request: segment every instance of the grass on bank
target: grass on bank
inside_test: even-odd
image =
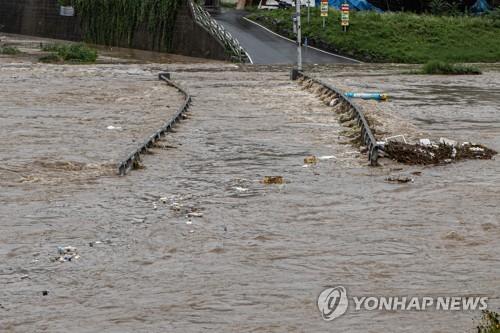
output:
[[[90,63],[94,63],[97,59],[97,51],[83,44],[51,44],[43,47],[42,50],[51,53],[47,55],[40,58],[39,59],[40,62],[51,63],[61,63],[65,62],[81,64]]]
[[[331,10],[326,21],[326,28],[322,28],[322,21],[318,9],[311,9],[311,23],[307,24],[307,14],[303,13],[302,22],[303,36],[308,38],[309,45],[314,46],[369,62],[424,63],[433,60],[462,63],[467,62],[500,62],[500,23],[493,15],[486,15],[481,17],[463,16],[437,16],[425,14],[421,15],[405,12],[390,13],[356,12],[351,12],[349,32],[343,33],[340,24],[340,12]],[[294,38],[291,18],[293,10],[272,10],[253,13],[248,17],[289,38]]]
[[[5,55],[16,55],[21,53],[21,52],[17,47],[7,46],[0,46],[0,54]]]
[[[483,72],[478,68],[474,66],[468,65],[456,64],[433,60],[435,61],[430,61],[423,66],[422,70],[418,74],[443,75],[479,75]]]

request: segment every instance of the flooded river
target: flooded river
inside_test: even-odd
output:
[[[113,65],[21,68],[0,64],[1,141],[0,212],[2,231],[0,238],[0,331],[10,332],[334,332],[472,332],[481,313],[456,311],[350,311],[333,322],[323,321],[315,303],[320,292],[330,286],[344,286],[353,296],[488,296],[491,310],[500,308],[500,210],[500,161],[468,161],[439,167],[370,167],[356,148],[344,144],[336,115],[313,95],[289,80],[287,68],[215,64],[177,65]],[[349,87],[389,90],[394,99],[383,106],[430,135],[477,141],[500,151],[499,72],[488,72],[481,77],[451,79],[388,75],[385,68],[372,68],[369,76],[359,67],[334,67],[316,74]],[[190,113],[143,162],[145,169],[132,171],[127,177],[115,176],[113,166],[143,135],[158,127],[182,103],[180,93],[156,80],[159,71],[166,68],[194,96]],[[103,166],[106,171],[89,175],[85,167],[50,169],[36,163],[47,160],[61,163]],[[77,246],[80,258],[69,262],[53,262],[58,246]],[[387,176],[415,172],[423,172],[411,184],[386,183]],[[284,185],[266,185],[261,182],[264,176],[284,176]],[[323,157],[317,165],[304,167],[304,156]],[[115,131],[106,128],[111,125],[122,128]],[[51,183],[52,176],[63,180]]]

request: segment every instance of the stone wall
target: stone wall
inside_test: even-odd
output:
[[[59,15],[59,6],[57,0],[0,0],[0,32],[12,33],[60,39],[75,41],[82,41],[83,37],[78,17],[64,17]],[[172,53],[190,56],[224,60],[228,59],[223,46],[205,30],[193,21],[191,14],[186,5],[180,7],[175,26],[172,47]],[[139,27],[135,33],[131,47],[146,50],[155,50],[154,42],[145,27]],[[128,47],[127,42],[123,41],[116,46]]]

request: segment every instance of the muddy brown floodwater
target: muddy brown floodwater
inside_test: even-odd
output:
[[[352,296],[486,296],[493,311],[500,306],[499,210],[500,188],[500,164],[498,160],[465,162],[436,167],[370,167],[358,150],[345,144],[334,112],[290,79],[285,67],[260,67],[217,64],[169,65],[109,65],[81,66],[0,65],[1,148],[0,239],[0,331],[5,332],[444,332],[472,332],[480,312],[351,311],[332,322],[323,321],[315,303],[318,295],[325,287],[343,285]],[[484,77],[459,79],[391,76],[380,67],[381,77],[363,75],[363,68],[353,67],[357,77],[340,76],[344,68],[334,66],[320,75],[350,86],[366,82],[368,88],[388,90],[396,98],[384,105],[404,120],[431,134],[478,141],[500,151],[498,100],[499,72],[487,72]],[[189,117],[162,141],[163,148],[143,157],[144,168],[121,178],[109,171],[89,175],[85,168],[50,168],[52,162],[112,166],[144,134],[157,127],[181,103],[181,94],[157,81],[157,73],[167,66],[175,80],[190,91],[194,99]],[[53,262],[58,246],[77,246],[80,258],[69,262]],[[411,184],[392,184],[385,181],[388,176],[421,172]],[[284,185],[263,185],[264,176],[284,176]],[[318,164],[304,166],[305,156],[319,156]],[[120,126],[122,130],[107,130],[109,125]]]

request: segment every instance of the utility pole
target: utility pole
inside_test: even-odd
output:
[[[296,15],[297,35],[297,67],[298,71],[302,71],[302,49],[301,22],[301,0],[295,0],[296,2]]]

